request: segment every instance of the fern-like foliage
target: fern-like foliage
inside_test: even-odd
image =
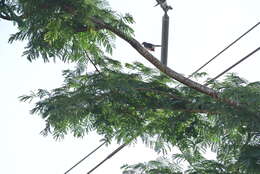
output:
[[[77,137],[83,136],[90,131],[95,131],[110,141],[115,138],[118,142],[126,142],[140,137],[144,143],[159,153],[168,154],[173,147],[178,147],[182,153],[178,155],[176,154],[173,159],[182,159],[190,164],[189,173],[223,173],[231,171],[248,172],[257,173],[260,157],[257,151],[259,146],[259,110],[260,97],[258,97],[260,89],[258,83],[248,83],[231,73],[222,83],[218,82],[211,84],[215,89],[222,92],[223,96],[237,101],[242,104],[238,106],[228,106],[223,102],[214,100],[207,96],[181,85],[175,88],[176,83],[164,75],[153,69],[149,68],[138,62],[131,64],[127,63],[123,66],[120,62],[105,57],[95,62],[100,65],[96,71],[87,71],[81,63],[75,70],[67,70],[63,72],[65,80],[63,86],[50,91],[42,90],[20,98],[24,101],[39,98],[31,112],[41,115],[47,125],[43,133],[51,133],[56,138],[62,137],[68,133],[72,133]],[[208,148],[217,154],[217,161],[207,160],[202,155]],[[162,170],[168,171],[165,167],[156,169],[154,167],[145,169],[146,173]]]
[[[45,136],[49,133],[58,138],[70,133],[77,137],[81,137],[92,130],[105,137],[108,142],[115,138],[118,142],[126,142],[133,141],[140,137],[144,143],[151,147],[159,153],[170,153],[173,147],[177,147],[182,153],[174,155],[170,162],[159,160],[133,166],[127,166],[126,169],[131,173],[174,173],[183,172],[174,161],[182,159],[189,164],[189,168],[184,172],[193,173],[259,173],[259,163],[260,157],[259,153],[260,115],[260,82],[250,83],[234,74],[229,74],[222,82],[212,81],[207,82],[212,88],[220,93],[224,99],[237,103],[228,105],[222,101],[213,99],[186,86],[179,85],[165,75],[138,62],[123,65],[119,62],[106,57],[104,53],[112,53],[115,36],[111,31],[104,29],[100,23],[94,21],[101,20],[111,27],[120,31],[127,36],[133,35],[133,31],[130,26],[134,21],[130,14],[120,15],[111,9],[106,0],[0,0],[0,19],[12,21],[18,26],[18,32],[12,35],[9,41],[28,40],[24,55],[31,61],[40,57],[47,61],[58,58],[64,61],[77,61],[78,67],[74,70],[67,70],[63,71],[64,81],[63,86],[49,91],[41,89],[28,95],[22,96],[20,100],[27,101],[36,100],[36,104],[32,110],[32,114],[39,114],[46,122],[46,127],[42,132]],[[202,154],[209,148],[218,155],[215,161],[205,159]],[[85,64],[89,60],[97,67],[96,71],[88,71]],[[202,73],[194,75],[198,78],[206,74]]]
[[[19,31],[11,36],[9,40],[10,43],[17,40],[27,40],[28,42],[23,55],[30,61],[40,57],[47,61],[51,59],[59,58],[64,61],[77,61],[85,59],[84,52],[86,51],[96,59],[103,57],[104,51],[108,53],[112,53],[114,43],[115,35],[111,32],[93,23],[93,19],[101,19],[115,28],[119,29],[129,36],[133,34],[133,31],[129,25],[134,22],[132,17],[130,14],[120,15],[110,9],[108,3],[104,0],[41,0],[37,1],[33,0],[5,1],[3,0],[0,6],[0,18],[6,16],[19,25]]]

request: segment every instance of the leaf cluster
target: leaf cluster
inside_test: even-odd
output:
[[[85,51],[96,59],[103,57],[104,49],[107,53],[111,53],[114,46],[115,35],[111,32],[94,23],[93,24],[93,19],[101,19],[115,28],[119,29],[127,35],[132,35],[133,31],[129,25],[134,22],[130,14],[120,15],[110,9],[107,2],[104,0],[41,0],[37,1],[33,0],[22,0],[10,2],[2,0],[2,5],[0,9],[0,14],[4,14],[0,18],[6,16],[11,20],[18,24],[19,31],[11,36],[9,40],[10,43],[17,40],[28,40],[28,42],[23,55],[24,55],[31,61],[37,58],[42,57],[46,61],[53,59],[58,58],[64,61],[78,61],[85,58]],[[6,9],[10,9],[7,14]]]
[[[123,65],[119,62],[108,58],[99,59],[99,70],[94,71],[87,71],[83,66],[79,66],[74,70],[66,70],[63,74],[65,79],[62,87],[49,91],[41,90],[28,96],[22,96],[21,100],[27,100],[35,98],[39,99],[32,111],[33,114],[38,113],[46,122],[45,134],[49,132],[57,138],[62,137],[69,132],[80,138],[90,131],[95,131],[109,140],[115,139],[119,142],[127,142],[140,136],[144,143],[155,149],[158,153],[162,152],[167,153],[172,147],[177,146],[182,152],[182,157],[189,162],[191,167],[190,171],[203,171],[199,168],[215,168],[214,172],[223,173],[231,171],[249,172],[252,167],[253,174],[259,166],[259,156],[257,152],[259,148],[259,107],[260,101],[259,97],[251,98],[259,95],[260,89],[258,83],[249,83],[231,73],[223,82],[213,82],[212,87],[221,92],[224,97],[238,101],[242,105],[236,106],[228,106],[221,101],[217,101],[185,86],[174,87],[176,83],[164,75],[137,62]],[[207,161],[202,154],[209,148],[217,154],[217,161]],[[216,165],[222,166],[217,169]],[[203,173],[211,172],[208,170]]]
[[[74,70],[67,70],[63,72],[64,82],[62,87],[51,90],[40,89],[36,92],[21,97],[22,101],[38,100],[32,110],[33,114],[39,114],[46,122],[46,127],[42,133],[46,135],[50,132],[56,139],[70,133],[77,137],[81,137],[92,130],[105,137],[108,142],[115,138],[118,142],[128,142],[140,137],[144,143],[151,147],[156,151],[166,153],[174,146],[179,148],[182,153],[173,155],[173,161],[182,159],[189,163],[188,173],[255,173],[259,172],[260,99],[260,82],[250,83],[234,74],[230,74],[222,82],[212,81],[208,83],[214,90],[218,91],[223,99],[235,101],[236,105],[229,105],[221,100],[216,100],[190,88],[180,85],[176,86],[176,82],[164,75],[137,62],[123,65],[119,62],[105,57],[103,52],[112,53],[115,35],[112,31],[120,31],[125,36],[130,36],[134,33],[130,26],[134,21],[130,14],[120,15],[110,9],[105,0],[10,0],[0,0],[0,19],[12,21],[18,25],[19,31],[11,36],[10,42],[18,40],[28,40],[24,55],[31,61],[40,57],[47,61],[58,58],[64,61],[77,61],[80,65]],[[133,173],[175,173],[181,172],[175,161],[165,162],[161,160],[126,167],[126,171]],[[216,160],[207,160],[202,155],[209,147],[217,156]],[[88,59],[99,68],[94,71],[88,71],[84,65]],[[101,20],[114,30],[108,30],[98,23],[92,21]],[[196,74],[197,78],[205,74]]]

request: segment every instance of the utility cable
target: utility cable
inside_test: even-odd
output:
[[[129,143],[124,143],[111,153],[102,161],[89,171],[87,174],[89,174],[93,172],[95,170],[106,161],[109,159],[121,150]]]
[[[247,55],[231,66],[221,73],[212,79],[207,82],[206,82],[205,86],[207,86],[210,84],[208,83],[214,81],[230,70],[245,60],[260,50],[260,47],[258,47],[258,48],[251,52]]]
[[[206,66],[220,55],[224,52],[241,39],[255,28],[260,24],[260,22],[259,22],[256,24],[248,30],[235,40],[227,46],[221,51],[208,61],[195,71],[190,75],[187,77],[189,78]],[[215,80],[239,64],[246,59],[251,56],[255,53],[260,50],[260,47],[250,53],[239,61],[212,79],[205,84],[206,86],[208,85],[210,81],[214,81]],[[125,143],[120,146],[110,154],[102,161],[89,171],[87,174],[89,174],[91,173],[106,161],[117,153],[124,148],[127,144]],[[77,163],[64,173],[65,174],[66,174],[70,171],[87,158],[101,147],[105,144],[105,142],[103,143],[91,152]],[[89,57],[88,57],[91,62],[94,66],[97,71],[99,71],[95,65]]]
[[[212,79],[205,84],[207,87],[208,83],[208,82],[216,80],[218,78],[236,66],[245,60],[250,57],[254,54],[260,50],[260,47],[258,47],[258,48],[251,52],[240,60],[230,67]],[[126,143],[124,143],[111,153],[102,161],[89,171],[87,174],[89,174],[93,172],[95,170],[106,161],[109,159],[121,150],[128,144]]]
[[[65,174],[67,174],[69,172],[78,165],[91,155],[94,153],[105,144],[105,142],[101,144],[87,155],[79,161],[64,173]],[[88,54],[87,51],[84,51],[86,56],[89,60],[96,70],[96,71],[100,73],[99,69],[97,67],[93,61]]]
[[[65,174],[67,174],[69,172],[78,165],[91,155],[104,145],[106,142],[104,142],[101,144],[87,155],[79,161],[64,173]]]
[[[96,65],[90,57],[87,52],[88,51],[84,51],[86,55],[86,56],[94,67],[98,73],[101,73],[99,69],[98,69]]]
[[[235,40],[227,46],[221,51],[208,61],[195,71],[190,75],[187,77],[189,78],[191,77],[198,72],[207,65],[215,59],[224,52],[237,42],[250,32],[260,24],[260,22],[259,22],[256,24],[248,30]]]
[[[258,47],[258,48],[251,52],[240,60],[230,67],[212,79],[205,84],[207,87],[208,83],[208,82],[216,80],[218,78],[236,66],[245,60],[250,57],[254,54],[260,50],[260,47]],[[111,153],[103,160],[99,163],[86,174],[88,174],[92,173],[95,170],[106,161],[109,159],[121,150],[128,144],[126,143],[124,143]]]
[[[260,47],[258,47],[258,48],[251,52],[240,60],[230,67],[212,79],[205,84],[207,87],[208,83],[208,82],[216,80],[218,78],[236,66],[245,60],[250,57],[254,54],[260,50]],[[86,174],[88,174],[92,173],[95,170],[106,161],[109,159],[121,150],[128,144],[126,143],[124,143],[111,153],[103,160],[99,163]]]

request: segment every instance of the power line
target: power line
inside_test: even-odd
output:
[[[79,161],[64,173],[65,174],[67,174],[69,172],[83,161],[95,152],[105,144],[107,142],[104,142],[101,144],[87,155]]]
[[[260,24],[260,22],[259,22],[256,24],[248,30],[235,40],[227,46],[212,58],[204,64],[199,68],[196,70],[190,75],[187,77],[189,78],[191,77],[199,71],[206,66],[220,55],[228,49],[237,42],[250,32]]]
[[[227,72],[245,60],[250,57],[254,54],[260,50],[260,47],[258,47],[258,48],[251,52],[247,55],[234,64],[224,71],[212,79],[208,81],[205,85],[205,86],[209,85],[209,82],[212,81],[213,81],[220,77]],[[106,161],[109,159],[121,150],[128,144],[126,143],[124,143],[111,153],[103,160],[90,170],[87,174],[89,174],[93,172],[95,170]]]
[[[124,148],[127,144],[128,143],[124,143],[111,153],[102,161],[89,171],[87,174],[90,174],[91,173],[106,161],[117,153]]]
[[[260,47],[258,47],[258,48],[251,52],[247,55],[241,59],[233,65],[215,77],[207,82],[205,85],[207,86],[209,84],[208,82],[216,80],[218,78],[236,66],[245,60],[250,57],[254,54],[260,50]],[[95,170],[106,161],[109,159],[121,150],[128,144],[126,143],[124,143],[111,153],[102,161],[99,163],[86,174],[88,174],[92,173]]]
[[[221,73],[212,79],[207,82],[206,82],[205,86],[207,86],[210,84],[208,83],[214,81],[230,70],[245,60],[260,50],[260,47],[258,47],[258,48],[251,52],[247,55],[231,66]]]
[[[86,55],[86,56],[94,67],[98,73],[101,73],[94,62],[93,61],[88,54],[87,51],[84,51]]]
[[[187,77],[189,78],[206,66],[220,55],[224,52],[241,39],[255,28],[260,24],[260,22],[259,22],[256,24],[248,30],[235,40],[227,46],[212,58],[195,71],[190,75]],[[258,48],[249,54],[233,65],[209,81],[205,84],[207,86],[210,81],[214,81],[215,80],[230,70],[243,61],[255,53],[260,50],[260,47]],[[127,144],[125,143],[117,148],[117,149],[110,154],[102,161],[87,173],[88,174],[89,174],[92,172],[110,158],[126,146]],[[66,174],[83,161],[96,151],[106,143],[103,143],[95,149],[82,159],[68,170],[63,174]],[[94,66],[97,71],[99,71],[95,65],[89,57],[88,57],[91,62]]]
[[[212,81],[213,81],[220,77],[227,72],[245,60],[250,57],[254,54],[260,50],[260,47],[258,47],[258,48],[251,52],[247,55],[234,64],[224,71],[212,79],[208,81],[205,85],[205,86],[209,85],[209,82]],[[111,153],[102,161],[99,163],[86,174],[88,174],[92,173],[95,170],[106,161],[109,159],[121,150],[128,144],[126,143],[124,143]]]

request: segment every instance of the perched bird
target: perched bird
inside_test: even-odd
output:
[[[166,0],[156,0],[157,2],[157,4],[153,7],[155,7],[166,2]]]
[[[155,51],[155,47],[161,47],[161,45],[155,45],[150,43],[144,42],[141,44],[147,49],[151,51]]]

